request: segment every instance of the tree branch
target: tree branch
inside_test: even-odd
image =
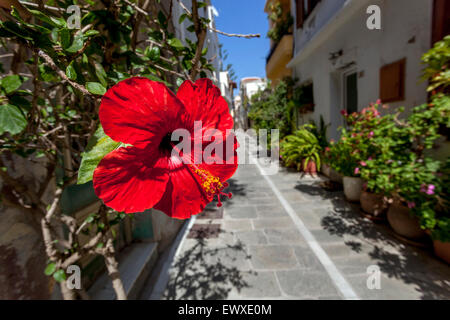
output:
[[[89,97],[94,98],[94,96],[83,86],[73,81],[68,78],[64,71],[63,71],[58,67],[50,56],[40,49],[38,49],[38,53],[39,57],[43,58],[46,63],[47,64],[65,81],[67,82],[73,87],[78,90],[85,95]]]
[[[214,32],[230,37],[249,38],[259,38],[260,36],[260,34],[241,34],[227,33],[219,30],[213,27],[208,25],[207,28]],[[189,10],[183,3],[181,0],[177,0],[181,6],[188,16],[193,17],[192,13]]]
[[[194,81],[197,76],[198,72],[198,64],[200,60],[202,54],[205,38],[206,40],[206,30],[200,20],[198,13],[198,5],[197,0],[192,0],[192,17],[194,25],[194,29],[197,37],[197,43],[196,52],[194,57],[192,61],[192,69],[190,75],[191,80]]]

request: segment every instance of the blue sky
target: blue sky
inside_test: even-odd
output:
[[[219,35],[219,41],[228,52],[228,58],[225,62],[225,67],[228,63],[232,64],[238,79],[251,76],[265,77],[265,59],[269,51],[270,41],[266,36],[268,29],[268,22],[266,13],[264,11],[265,0],[213,0],[212,3],[220,15],[216,19],[216,26],[219,30],[230,33],[238,33],[243,34],[256,33],[260,33],[262,37],[253,39],[233,38]]]

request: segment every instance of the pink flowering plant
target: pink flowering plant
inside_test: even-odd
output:
[[[432,219],[436,223],[430,222],[433,226],[432,231],[432,238],[445,242],[450,242],[450,160],[448,157],[445,164],[442,167],[438,175],[440,178],[440,183],[441,187],[439,190],[435,190],[436,207],[435,214]]]
[[[443,171],[444,165],[429,155],[439,137],[442,126],[449,128],[450,110],[450,98],[442,95],[434,96],[432,103],[415,107],[410,115],[404,120],[399,119],[402,111],[384,116],[379,123],[374,135],[370,140],[369,153],[369,158],[360,162],[362,168],[360,172],[363,179],[367,181],[367,187],[370,191],[383,194],[392,200],[398,201],[411,209],[411,212],[419,218],[422,228],[430,230],[437,237],[443,239],[450,234],[448,210],[442,208],[448,207],[443,200],[448,198],[448,188],[445,184]]]
[[[335,143],[331,141],[330,148],[325,151],[325,160],[335,170],[346,176],[355,177],[359,177],[363,168],[367,166],[369,161],[377,156],[380,152],[379,145],[374,143],[375,139],[381,136],[380,131],[381,123],[384,121],[378,110],[380,103],[378,100],[377,103],[373,104],[359,112],[348,114],[344,111],[342,113],[346,121],[347,126],[341,128],[341,137],[339,141]]]

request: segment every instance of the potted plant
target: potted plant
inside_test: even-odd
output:
[[[427,214],[422,216],[422,223],[427,229],[432,238],[435,255],[450,264],[450,184],[450,159],[448,159],[442,166],[437,174],[438,179],[435,186],[428,196],[426,204]]]
[[[326,171],[324,173],[331,181],[342,184],[343,182],[343,175],[334,169],[339,166],[340,157],[338,147],[333,139],[330,140],[330,145],[324,149],[323,158],[323,165],[326,165]]]
[[[376,201],[375,197],[381,200],[383,196],[387,198],[390,204],[387,213],[387,218],[392,229],[399,235],[405,238],[416,240],[424,238],[425,234],[423,229],[421,229],[418,217],[414,213],[412,210],[416,205],[416,201],[409,196],[418,192],[417,185],[422,178],[415,174],[419,164],[411,150],[412,145],[408,132],[402,127],[395,124],[394,117],[397,115],[388,115],[384,122],[385,126],[381,126],[377,135],[374,135],[372,143],[380,145],[380,152],[366,160],[360,174],[367,182],[367,189],[368,193],[362,195],[363,210],[370,213],[371,207],[370,201]]]
[[[332,169],[326,162],[322,161],[321,172],[322,174],[331,179],[332,174],[331,171]]]
[[[296,166],[298,170],[302,170],[306,173],[314,174],[320,169],[321,163],[320,152],[321,154],[321,147],[317,138],[311,131],[313,124],[308,124],[303,126],[292,135],[287,136],[281,143],[281,148],[280,153],[284,162],[288,166]]]
[[[391,192],[394,200],[388,211],[388,220],[391,226],[396,233],[406,238],[413,240],[423,240],[426,236],[425,230],[433,230],[436,226],[436,213],[438,202],[437,195],[441,193],[442,185],[439,181],[439,162],[428,157],[422,158],[418,158],[412,152],[410,163],[404,163],[396,170],[396,174],[391,179],[393,187]]]
[[[399,113],[395,114],[389,113],[382,117],[377,110],[379,106],[380,102],[378,102],[363,110],[362,118],[354,126],[358,133],[363,138],[363,144],[359,146],[365,150],[360,153],[365,155],[366,159],[361,160],[359,163],[361,178],[366,182],[360,200],[362,209],[367,215],[371,219],[375,220],[384,219],[388,207],[387,198],[391,198],[391,176],[395,173],[396,167],[407,161],[410,146],[409,137],[405,131],[398,128],[395,120]],[[389,106],[383,106],[386,110]]]
[[[388,212],[388,220],[391,226],[396,232],[404,237],[417,240],[425,237],[425,230],[432,230],[437,226],[436,215],[437,209],[440,202],[438,195],[442,192],[443,188],[439,174],[442,163],[426,155],[426,151],[432,149],[436,140],[440,137],[439,130],[442,124],[449,126],[450,118],[450,99],[441,95],[433,97],[432,103],[416,106],[406,120],[400,121],[397,117],[393,116],[395,123],[392,127],[393,135],[389,141],[390,146],[386,150],[394,157],[395,161],[386,162],[385,167],[380,163],[377,181],[383,181],[384,193],[392,195],[393,203]]]
[[[336,172],[331,172],[332,180],[342,182],[344,187],[344,193],[348,201],[356,202],[359,201],[361,192],[362,191],[363,181],[359,176],[359,170],[353,158],[354,154],[350,146],[346,142],[346,138],[344,137],[336,143],[331,143],[330,149],[327,153],[330,158],[330,166]],[[341,178],[338,174],[342,174]]]
[[[331,169],[329,165],[325,163],[326,159],[325,153],[329,150],[329,143],[327,137],[327,131],[330,124],[325,124],[325,122],[322,115],[320,115],[320,121],[318,126],[312,119],[310,123],[312,125],[309,129],[316,137],[320,146],[321,150],[321,164],[320,169],[321,173],[330,178],[331,173]]]
[[[341,129],[341,137],[339,141],[331,147],[332,151],[330,156],[334,159],[331,163],[332,167],[343,175],[344,193],[347,199],[355,202],[360,201],[362,191],[363,181],[360,176],[362,167],[366,166],[366,162],[369,158],[378,152],[375,147],[371,142],[382,119],[378,110],[379,101],[377,104],[372,104],[360,112],[356,112],[349,114],[344,110],[340,113],[344,116],[347,127]]]
[[[450,264],[450,205],[449,201],[450,187],[450,161],[448,157],[449,127],[450,98],[448,94],[450,86],[450,75],[449,71],[450,61],[450,36],[446,36],[442,41],[435,43],[434,47],[425,54],[422,59],[426,66],[423,73],[423,79],[429,82],[428,92],[436,92],[433,97],[433,104],[435,108],[437,119],[443,119],[440,123],[439,132],[443,136],[440,140],[443,145],[447,144],[446,149],[442,148],[437,153],[435,149],[434,155],[447,160],[439,172],[440,178],[440,191],[437,190],[435,198],[436,203],[434,215],[427,215],[428,224],[425,224],[429,227],[431,236],[433,240],[435,254],[443,260]]]

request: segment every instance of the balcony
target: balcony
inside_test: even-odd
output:
[[[287,63],[292,59],[293,43],[293,36],[289,34],[286,34],[282,38],[272,49],[266,60],[266,74],[269,79],[275,84],[284,77],[292,75],[292,70],[286,67]]]

